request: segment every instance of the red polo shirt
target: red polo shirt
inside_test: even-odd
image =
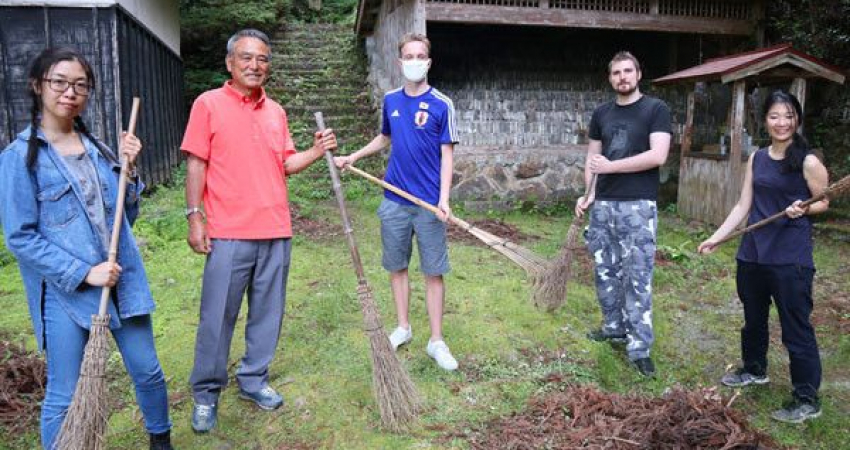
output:
[[[284,165],[285,159],[296,152],[289,132],[286,113],[280,105],[267,97],[263,90],[259,100],[255,102],[234,89],[228,80],[223,87],[205,92],[196,99],[193,105],[181,147],[183,151],[207,161],[206,183],[203,195],[203,202],[207,217],[207,229],[210,237],[230,239],[268,239],[292,236],[291,222]]]

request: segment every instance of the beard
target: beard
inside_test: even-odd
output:
[[[632,85],[628,84],[622,84],[617,86],[616,91],[619,95],[628,96],[632,94],[637,90],[638,86],[637,84]]]

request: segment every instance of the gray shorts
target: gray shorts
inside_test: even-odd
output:
[[[450,269],[446,239],[446,224],[438,219],[436,215],[418,206],[412,205],[402,205],[385,198],[378,209],[377,214],[381,221],[381,231],[383,255],[382,264],[387,271],[395,272],[407,269],[412,254],[413,236],[415,235],[420,258],[420,269],[423,274],[431,276],[445,275]]]

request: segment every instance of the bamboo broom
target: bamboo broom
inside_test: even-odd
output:
[[[325,156],[328,166],[348,243],[352,261],[358,280],[357,292],[364,318],[365,330],[370,342],[372,365],[372,378],[373,392],[377,401],[382,422],[385,427],[393,431],[400,431],[413,421],[421,408],[421,400],[414,384],[398,359],[384,330],[371,289],[366,280],[357,245],[349,218],[338,172],[330,152],[326,152]],[[315,112],[315,118],[319,130],[324,132],[325,126],[322,112]]]
[[[552,311],[563,305],[566,300],[567,286],[572,276],[572,269],[573,255],[576,248],[575,244],[580,230],[584,222],[584,218],[590,212],[586,212],[583,216],[574,218],[568,230],[566,238],[555,260],[546,265],[545,269],[534,278],[534,289],[532,298],[535,305],[548,311]],[[584,194],[585,200],[595,189],[597,175],[593,174]]]
[[[92,316],[90,331],[74,395],[59,433],[56,448],[63,450],[105,450],[105,436],[109,414],[107,397],[105,373],[109,350],[108,345],[108,335],[110,318],[107,309],[112,288],[103,286],[98,313]],[[128,172],[128,160],[122,155],[121,170],[118,183],[118,191],[108,257],[108,262],[113,263],[117,262],[117,255],[120,231],[124,216],[124,205]],[[139,97],[133,97],[130,119],[127,133],[133,135],[135,131],[140,102]]]
[[[546,259],[521,246],[483,230],[451,214],[447,220],[471,234],[490,247],[508,258],[521,267],[530,275],[534,277],[545,270],[548,263]],[[346,169],[364,178],[389,190],[423,208],[437,214],[441,213],[439,209],[403,190],[349,164]]]
[[[805,208],[816,202],[826,199],[831,199],[840,197],[850,191],[850,175],[848,175],[829,186],[821,193],[811,198],[800,203],[800,208]],[[762,227],[778,219],[786,216],[784,210],[775,214],[760,221],[731,233],[717,242],[714,246],[715,248],[722,244],[734,239],[742,235]]]

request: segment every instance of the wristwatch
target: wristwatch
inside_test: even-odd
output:
[[[201,208],[197,207],[190,207],[185,210],[185,216],[187,219],[193,214],[197,213],[201,214],[202,218],[206,221],[206,216],[204,212]]]

